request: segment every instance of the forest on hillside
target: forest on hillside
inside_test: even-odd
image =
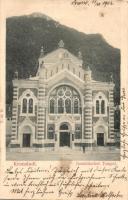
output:
[[[78,55],[78,52],[81,51],[83,58],[85,69],[88,65],[91,68],[93,77],[95,80],[106,81],[110,81],[111,75],[112,73],[115,86],[115,104],[119,104],[120,100],[120,50],[113,47],[109,44],[105,40],[102,35],[98,34],[86,34],[78,31],[72,28],[62,25],[56,21],[44,15],[39,16],[29,15],[27,16],[13,17],[7,18],[6,23],[6,95],[6,103],[11,105],[12,101],[12,80],[14,76],[15,71],[18,70],[19,78],[28,78],[30,75],[35,76],[37,69],[37,63],[40,52],[41,46],[45,47],[44,48],[45,54],[52,51],[57,48],[59,40],[63,40],[65,44],[65,48],[75,55]]]

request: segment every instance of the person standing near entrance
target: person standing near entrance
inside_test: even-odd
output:
[[[83,153],[85,153],[85,145],[83,144],[82,148],[83,146]]]

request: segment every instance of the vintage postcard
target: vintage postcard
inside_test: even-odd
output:
[[[0,117],[0,132],[1,152],[0,160],[1,162],[0,199],[77,199],[98,200],[102,199],[109,200],[128,200],[128,194],[128,83],[128,1],[104,0],[26,0],[2,0],[0,3],[0,29]]]

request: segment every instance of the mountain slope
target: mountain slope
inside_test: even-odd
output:
[[[7,29],[6,54],[6,63],[7,95],[6,99],[8,104],[12,101],[12,81],[14,74],[17,68],[19,74],[19,78],[27,78],[30,74],[35,75],[37,68],[37,62],[40,52],[41,46],[44,46],[45,53],[52,51],[57,48],[59,40],[63,40],[67,49],[73,54],[77,55],[79,50],[82,52],[84,64],[85,68],[88,64],[92,70],[93,78],[97,80],[106,81],[110,81],[110,73],[113,73],[114,81],[116,83],[115,92],[115,101],[119,103],[119,88],[120,80],[119,82],[120,66],[120,50],[112,47],[108,44],[100,34],[86,34],[79,32],[76,30],[62,25],[48,17],[41,14],[35,13],[28,16],[14,17],[8,18],[6,22]]]

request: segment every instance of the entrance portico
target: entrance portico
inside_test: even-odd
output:
[[[68,116],[68,115],[64,115],[66,116],[63,116],[56,121],[55,126],[56,142],[55,149],[57,149],[61,147],[66,147],[73,148],[74,146],[74,139],[75,125],[75,121]]]

